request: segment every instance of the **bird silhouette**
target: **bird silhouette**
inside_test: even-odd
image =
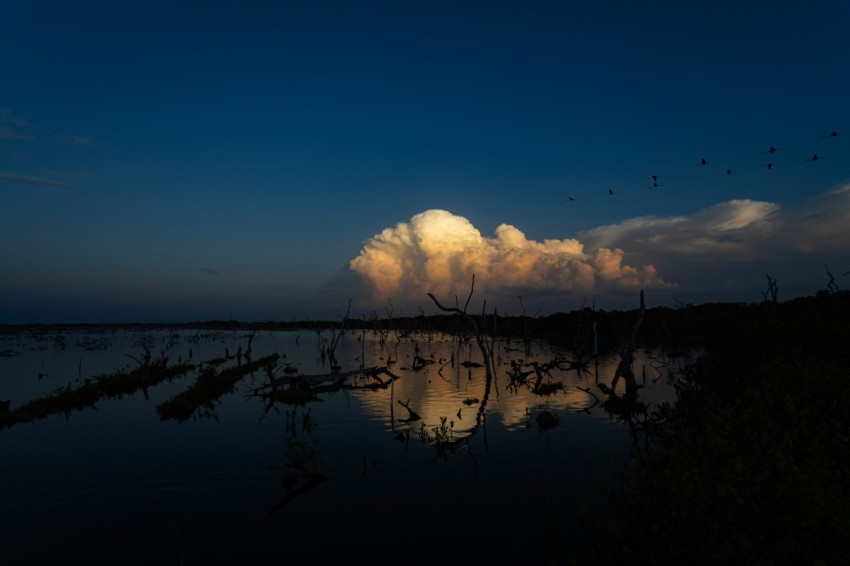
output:
[[[723,174],[724,175],[730,175],[732,174],[732,170],[727,168]]]
[[[774,166],[773,162],[762,165],[762,167],[766,167],[768,170],[772,170],[772,169]]]
[[[574,201],[575,199],[574,197],[570,196],[569,195],[566,199],[570,201]]]
[[[706,165],[711,162],[704,158],[701,158],[700,162],[695,164],[695,166],[701,166]]]
[[[658,179],[658,175],[651,175],[649,178],[653,180],[653,183],[657,183]]]
[[[806,161],[811,162],[823,159],[822,157],[815,153],[812,157],[812,158]]]
[[[836,137],[842,134],[836,131],[832,131],[829,135],[825,136],[822,136],[822,139]]]
[[[762,153],[774,154],[774,153],[779,149],[773,146],[770,146],[768,150]]]
[[[608,194],[608,196],[614,195],[614,191],[611,189],[609,189]]]
[[[656,188],[662,186],[661,184],[657,182],[653,182],[653,183],[650,188]]]

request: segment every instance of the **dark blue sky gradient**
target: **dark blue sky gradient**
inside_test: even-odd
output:
[[[850,6],[845,2],[491,2],[36,2],[12,0],[0,4],[0,245],[0,322],[105,321],[168,321],[222,318],[254,320],[335,317],[351,297],[368,310],[369,284],[347,267],[370,237],[429,209],[443,209],[469,220],[486,238],[502,223],[514,225],[530,240],[581,238],[583,233],[636,218],[690,217],[714,205],[741,198],[774,203],[784,211],[804,209],[807,201],[843,187],[850,181],[849,106]],[[722,254],[684,269],[677,257],[630,250],[629,241],[616,241],[629,265],[653,264],[677,289],[655,295],[658,305],[680,300],[757,300],[769,268],[789,294],[813,292],[825,286],[824,262],[840,275],[850,269],[850,252],[840,232],[828,252],[814,242],[811,250],[788,255],[779,245],[726,263]],[[561,296],[542,310],[572,310],[586,293]],[[600,292],[600,306],[621,307],[633,294]],[[523,296],[532,313],[535,294],[549,291],[535,286]],[[428,301],[397,296],[409,311]],[[786,217],[783,244],[796,237]],[[661,187],[650,188],[652,174],[658,174]]]

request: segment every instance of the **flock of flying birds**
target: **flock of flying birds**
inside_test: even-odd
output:
[[[652,175],[648,178],[652,180],[651,188],[656,188],[662,186],[659,180],[659,175]],[[693,166],[698,167],[706,166],[712,162],[703,157]],[[834,130],[830,134],[820,137],[823,139],[834,138],[844,134]],[[824,159],[818,153],[814,153],[806,162],[814,162]],[[771,146],[765,151],[761,153],[773,155],[780,149],[774,146]],[[773,170],[775,163],[771,161],[761,166],[769,170]],[[730,168],[725,168],[722,175],[732,175],[734,171]],[[615,193],[613,189],[608,189],[607,196],[613,196]],[[577,199],[573,196],[567,196],[565,200],[574,201]]]

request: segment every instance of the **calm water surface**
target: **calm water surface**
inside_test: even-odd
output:
[[[303,405],[271,403],[250,393],[269,379],[263,370],[239,380],[234,391],[186,421],[161,420],[155,407],[187,389],[198,378],[196,371],[120,399],[101,400],[96,407],[0,429],[0,503],[0,565],[49,564],[68,561],[84,564],[218,564],[241,563],[336,564],[343,560],[377,564],[537,564],[554,555],[565,556],[577,535],[575,520],[581,504],[601,501],[598,484],[608,482],[625,461],[631,443],[627,425],[607,413],[585,387],[602,397],[595,380],[611,384],[618,357],[603,357],[586,372],[553,368],[547,382],[563,384],[551,395],[534,394],[532,387],[510,383],[511,364],[547,363],[558,356],[571,361],[576,357],[556,344],[501,341],[496,344],[496,376],[488,383],[483,368],[462,366],[465,361],[482,362],[475,344],[440,334],[388,335],[384,344],[375,334],[349,331],[335,350],[341,371],[385,365],[400,378],[387,388],[331,391]],[[328,374],[331,366],[322,352],[332,338],[330,331],[179,331],[121,331],[6,334],[0,341],[0,399],[11,400],[10,409],[87,378],[137,368],[147,347],[153,359],[201,362],[252,348],[252,359],[279,353],[274,376]],[[664,358],[660,353],[640,351],[633,368],[644,384],[639,400],[650,405],[674,398],[667,376],[685,362]],[[543,427],[537,417],[544,413],[558,420]],[[415,355],[434,362],[414,368]],[[216,369],[238,365],[233,357]]]

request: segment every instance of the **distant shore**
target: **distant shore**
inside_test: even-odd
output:
[[[234,320],[217,320],[164,323],[54,323],[0,324],[0,335],[34,332],[81,332],[178,330],[235,331],[302,331],[345,330],[352,333],[361,332],[393,331],[404,334],[437,332],[465,335],[471,333],[470,318],[474,319],[485,334],[491,337],[526,340],[547,339],[564,342],[570,347],[587,350],[594,337],[600,350],[615,348],[624,339],[639,309],[617,311],[586,308],[543,316],[504,316],[491,313],[472,313],[466,318],[456,314],[421,315],[414,317],[352,317],[335,320],[313,320],[249,322]],[[758,319],[778,317],[784,319],[809,316],[814,307],[846,310],[850,304],[850,291],[821,291],[814,295],[777,302],[741,303],[723,302],[682,305],[676,308],[664,307],[648,307],[637,338],[644,344],[662,345],[668,349],[677,350],[702,346],[740,325]]]

